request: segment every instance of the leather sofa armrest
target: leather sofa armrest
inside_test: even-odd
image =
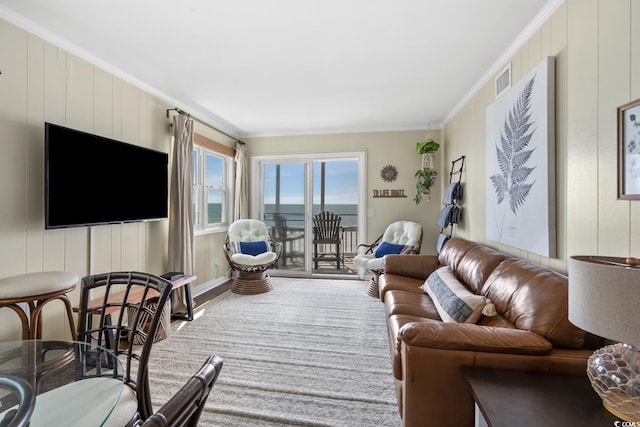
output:
[[[517,329],[483,326],[472,324],[447,323],[438,321],[431,321],[424,319],[426,321],[407,323],[400,329],[397,339],[397,350],[400,351],[401,344],[437,349],[496,353],[503,353],[523,355],[550,355],[553,345],[547,340],[533,332]]]
[[[384,272],[401,276],[411,277],[417,279],[425,280],[430,274],[438,268],[439,264],[437,256],[433,255],[415,255],[407,254],[397,255],[391,254],[385,256],[385,263]]]

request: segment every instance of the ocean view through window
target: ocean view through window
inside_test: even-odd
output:
[[[227,156],[219,154],[199,146],[194,146],[193,155],[193,201],[194,229],[199,230],[205,230],[227,225],[232,215],[230,211],[232,204],[230,199],[229,183],[233,181],[230,176],[233,168],[233,159]]]
[[[251,164],[252,175],[251,190],[252,197],[251,216],[264,222],[268,227],[275,241],[283,249],[277,267],[269,274],[281,276],[314,277],[333,276],[355,276],[361,273],[353,264],[353,254],[366,224],[366,181],[366,152],[362,151],[274,155],[256,155],[252,157]],[[325,210],[328,214],[324,216],[331,218],[335,215],[340,217],[339,227],[335,229],[335,222],[327,224],[335,231],[328,232],[314,217]],[[330,235],[334,237],[336,229],[340,237],[327,239],[318,236]]]
[[[302,204],[290,204],[280,205],[279,208],[274,204],[265,204],[264,209],[266,226],[274,226],[273,218],[276,213],[286,217],[289,224],[293,226],[297,223],[301,227],[304,223],[304,218],[305,206]],[[358,223],[358,204],[327,204],[324,210],[332,212],[342,217],[341,226],[346,227],[350,226],[357,227]],[[321,210],[319,205],[313,205],[313,214],[318,214]]]

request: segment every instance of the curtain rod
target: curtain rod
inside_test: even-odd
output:
[[[211,126],[211,125],[191,116],[190,114],[176,107],[175,108],[167,109],[166,114],[167,118],[169,118],[169,112],[174,111],[180,115],[183,115],[187,117],[197,121],[224,135],[231,139],[236,143],[245,144],[244,142],[233,136],[215,127]]]

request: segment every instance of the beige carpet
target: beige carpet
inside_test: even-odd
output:
[[[224,358],[224,366],[199,423],[203,426],[276,426],[295,425],[318,426],[400,426],[387,343],[383,303],[366,294],[367,282],[341,280],[273,278],[274,291],[266,294],[243,296],[227,293],[203,306],[204,312],[192,322],[174,322],[170,338],[154,344],[150,375],[154,407],[160,407],[212,353]]]

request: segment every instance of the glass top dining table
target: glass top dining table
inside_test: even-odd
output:
[[[0,342],[0,378],[4,377],[9,380],[16,378],[35,394],[35,404],[30,405],[29,418],[31,427],[59,425],[64,426],[102,426],[111,414],[121,395],[124,385],[121,363],[112,351],[92,344],[74,341],[36,340],[23,340],[21,341]],[[0,389],[0,426],[12,416],[11,409],[15,409],[20,402],[14,395]]]

